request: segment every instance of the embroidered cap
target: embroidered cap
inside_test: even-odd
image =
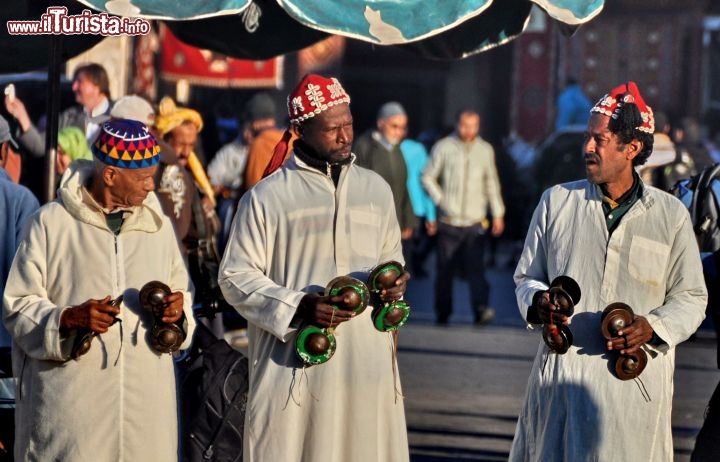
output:
[[[291,123],[296,123],[304,121],[339,104],[350,104],[350,98],[338,80],[335,77],[329,78],[314,74],[310,74],[305,76],[295,89],[288,97],[287,101],[289,118]]]
[[[620,112],[625,104],[632,103],[636,105],[640,113],[642,120],[641,125],[634,128],[643,132],[651,134],[654,133],[654,118],[652,109],[644,101],[635,82],[630,81],[617,87],[600,99],[590,111],[603,114],[615,119],[619,117]]]
[[[328,78],[314,74],[310,74],[305,76],[297,86],[288,96],[287,102],[289,118],[291,123],[299,123],[309,119],[337,105],[350,103],[350,98],[336,77]],[[263,179],[281,167],[290,146],[291,136],[290,129],[287,129],[275,147],[271,158],[263,173]]]
[[[112,119],[102,124],[100,132],[92,147],[93,154],[105,164],[128,169],[144,168],[156,165],[160,159],[160,148],[155,138],[149,131],[146,125],[138,121],[127,119]]]

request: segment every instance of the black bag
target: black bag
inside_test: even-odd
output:
[[[694,448],[691,457],[691,462],[715,461],[720,460],[720,382],[714,392],[710,400],[706,409],[704,423],[697,436]]]
[[[178,363],[180,379],[182,460],[186,462],[213,461],[233,462],[242,460],[244,422],[248,390],[248,360],[242,353],[232,348],[225,340],[219,339],[202,323],[198,323],[190,355]]]
[[[699,247],[701,252],[716,252],[720,249],[720,163],[706,168],[691,178],[678,181],[670,192],[683,202],[689,211]]]
[[[679,181],[671,191],[675,195],[688,207],[701,254],[703,272],[708,293],[708,303],[705,312],[712,318],[718,343],[717,358],[717,365],[720,369],[720,220],[720,163],[703,169],[698,175],[691,178]],[[720,409],[715,413],[720,414]]]

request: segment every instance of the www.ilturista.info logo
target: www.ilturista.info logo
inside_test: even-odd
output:
[[[133,19],[123,18],[102,13],[96,14],[87,9],[78,15],[68,15],[67,7],[48,7],[46,13],[41,15],[40,21],[7,21],[7,27],[9,35],[28,35],[61,34],[66,35],[85,34],[109,36],[128,35],[145,35],[150,32],[151,27],[148,21],[140,18]]]

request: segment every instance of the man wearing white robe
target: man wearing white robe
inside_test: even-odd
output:
[[[349,99],[337,80],[313,75],[306,76],[287,101],[292,127],[297,137],[290,160],[251,189],[241,198],[221,266],[219,282],[227,301],[248,321],[250,378],[244,440],[244,461],[286,461],[400,462],[409,460],[403,401],[395,357],[394,334],[376,330],[371,319],[371,306],[357,316],[345,310],[334,310],[330,304],[339,301],[319,294],[330,280],[339,275],[351,275],[366,281],[368,270],[384,261],[402,261],[400,233],[389,185],[375,172],[356,166],[351,151],[353,136]],[[327,362],[306,368],[295,353],[295,342],[299,329],[308,324],[335,328],[336,352]],[[409,275],[405,272],[382,297],[384,302],[402,297]],[[283,159],[286,135],[270,164]]]
[[[573,344],[565,354],[554,353],[541,341],[535,358],[510,455],[510,461],[669,461],[673,459],[671,415],[675,346],[692,335],[703,320],[707,297],[697,245],[688,212],[675,197],[642,183],[633,167],[643,164],[652,151],[652,113],[632,81],[612,91],[591,110],[584,148],[588,180],[559,185],[546,190],[536,208],[515,275],[517,301],[523,318],[531,325],[566,323],[573,335]],[[560,276],[569,276],[579,283],[582,294],[571,318],[555,313],[547,293],[549,282]],[[601,312],[614,301],[629,304],[635,315],[633,321],[609,341],[601,334]],[[622,381],[612,374],[618,353],[634,354],[642,348],[648,354],[647,366],[637,378]]]
[[[184,326],[186,336],[180,348],[189,348],[195,324],[192,314],[192,287],[170,220],[164,215],[153,190],[160,150],[144,123],[120,119],[105,122],[93,147],[94,161],[76,160],[65,173],[56,200],[44,205],[37,213],[29,217],[11,269],[4,294],[3,320],[12,338],[13,370],[17,380],[15,461],[122,462],[178,460],[178,427],[175,371],[172,355],[158,353],[152,342],[153,315],[143,307],[138,293],[146,283],[159,279],[173,292],[163,298],[162,322]],[[92,332],[90,347],[84,354],[75,348],[85,332]]]

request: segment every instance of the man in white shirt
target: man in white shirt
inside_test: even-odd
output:
[[[78,67],[74,72],[72,88],[79,106],[74,106],[67,109],[60,114],[58,125],[59,129],[71,126],[76,126],[83,130],[89,142],[93,141],[98,133],[100,124],[109,119],[109,115],[112,104],[110,99],[109,80],[107,73],[100,64],[91,63]],[[22,100],[17,97],[9,97],[4,98],[7,112],[17,119],[20,129],[17,138],[20,144],[35,157],[42,157],[45,152],[45,136],[33,123]]]

